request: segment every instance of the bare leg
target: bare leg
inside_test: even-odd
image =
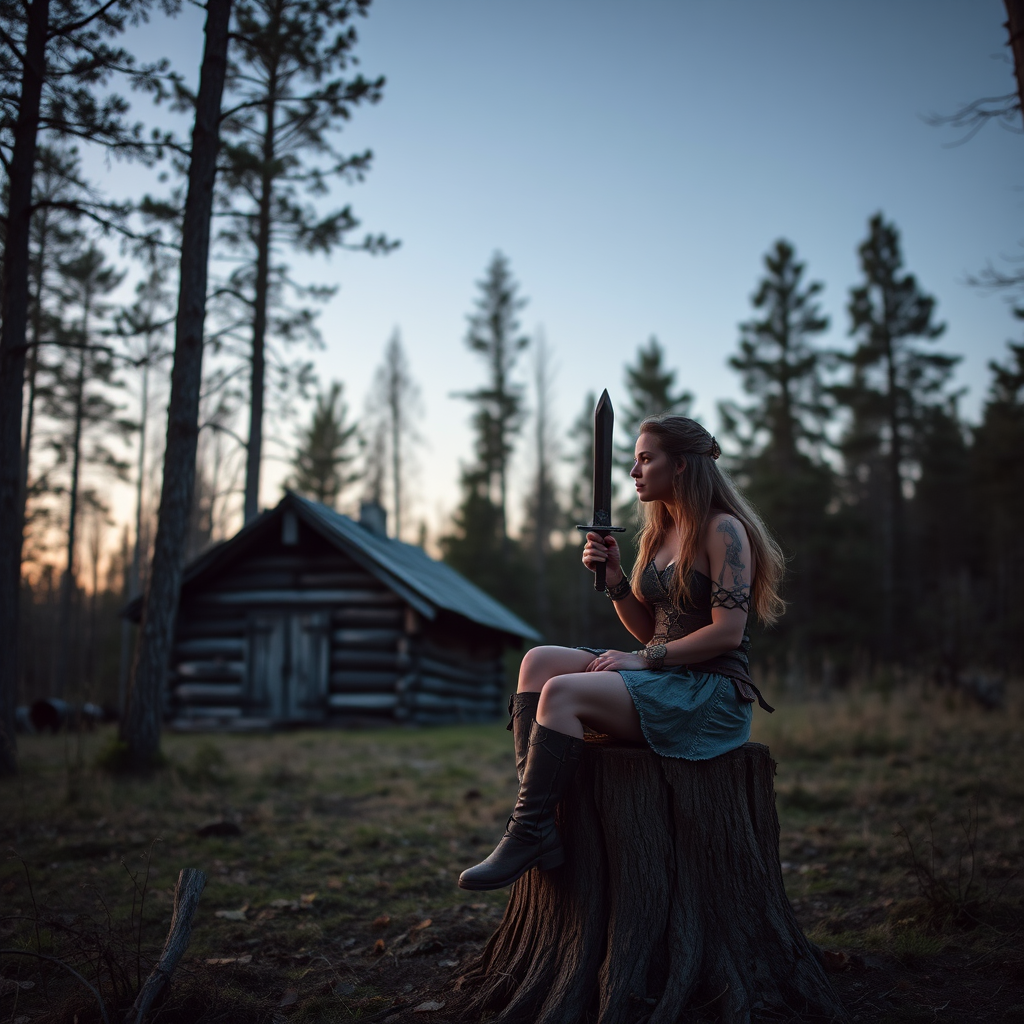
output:
[[[556,675],[543,685],[537,716],[538,723],[554,731],[579,738],[584,734],[584,725],[602,733],[636,742],[644,742],[638,713],[620,674],[612,671],[588,672],[577,671],[572,673]]]
[[[522,661],[519,675],[518,692],[541,692],[545,685],[552,677],[568,673],[583,673],[596,656],[585,651],[555,646],[539,646],[528,651]]]

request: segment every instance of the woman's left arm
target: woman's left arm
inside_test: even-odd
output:
[[[710,564],[712,624],[704,629],[713,630],[721,637],[723,647],[718,653],[734,650],[742,641],[750,608],[751,592],[754,570],[753,557],[746,531],[742,523],[733,516],[724,513],[711,521],[707,538],[707,550]]]
[[[706,539],[706,548],[710,563],[712,623],[665,645],[664,666],[698,664],[739,647],[742,641],[747,621],[754,568],[749,541],[742,523],[731,515],[720,515],[711,522]],[[648,663],[640,655],[609,650],[588,666],[588,671],[617,670],[633,670],[648,667]]]
[[[716,516],[710,523],[705,540],[711,581],[711,623],[666,645],[665,666],[696,664],[740,647],[747,621],[754,568],[751,550],[745,529],[740,521],[730,514]]]

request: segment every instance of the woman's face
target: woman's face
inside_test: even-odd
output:
[[[675,466],[660,446],[655,436],[644,432],[638,438],[635,449],[635,462],[630,474],[634,480],[639,500],[643,502],[657,501],[672,502],[674,493],[674,478],[683,468]]]

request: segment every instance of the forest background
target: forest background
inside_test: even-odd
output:
[[[379,347],[376,371],[362,373],[364,396],[315,351],[338,346],[332,318],[345,316],[322,260],[348,249],[341,277],[366,279],[356,253],[402,258],[391,235],[365,231],[343,197],[372,170],[369,149],[340,145],[338,131],[390,95],[382,77],[355,66],[367,2],[236,2],[222,118],[197,461],[186,557],[230,535],[287,485],[349,512],[371,499],[389,508],[392,534],[426,545],[557,643],[629,643],[580,566],[576,525],[590,519],[590,364],[585,373],[566,368],[559,337],[529,323],[531,283],[501,251],[479,257],[479,282],[462,281],[464,322],[441,349],[425,328],[402,317],[403,294],[376,297],[394,326],[390,337],[347,339],[348,353]],[[789,612],[779,627],[755,640],[756,668],[786,681],[841,685],[854,674],[915,675],[950,683],[971,672],[1019,673],[1024,503],[1024,346],[989,337],[976,344],[991,360],[952,347],[976,330],[943,320],[952,299],[916,276],[897,222],[873,204],[860,211],[860,231],[840,243],[854,258],[847,279],[823,282],[797,237],[770,235],[742,260],[763,262],[745,282],[724,270],[750,302],[717,314],[734,328],[728,344],[650,337],[650,322],[632,323],[598,359],[621,424],[620,522],[629,523],[628,437],[648,413],[696,413],[723,443],[725,465],[746,489],[787,552]],[[182,136],[196,104],[190,81],[146,52],[165,13],[125,1],[89,35],[76,26],[61,57],[62,75],[45,105],[33,186],[20,479],[26,520],[19,634],[18,699],[55,695],[119,706],[127,689],[133,637],[116,612],[145,585],[155,537],[188,150]],[[953,122],[931,128],[934,148],[1021,124],[1010,60],[1002,61],[994,99],[947,108]],[[961,258],[962,281],[1010,299],[1011,316],[1021,317],[1019,266],[996,251]],[[433,450],[450,446],[452,435],[426,436],[426,408],[443,403],[465,409],[454,478],[438,490]],[[477,379],[420,380],[418,353],[444,365],[450,348],[479,359]],[[151,174],[144,195],[113,187],[125,172],[101,169],[110,154],[133,156],[130,175]],[[9,174],[19,113],[10,86],[2,147]],[[16,81],[18,11],[11,8],[5,82]],[[707,360],[728,368],[731,386],[697,372]],[[283,23],[305,26],[292,48],[280,46]],[[374,210],[382,225],[413,246],[403,224]],[[960,360],[967,354],[973,392],[966,395]],[[67,26],[88,8],[63,5]],[[988,11],[997,38],[1000,6]]]

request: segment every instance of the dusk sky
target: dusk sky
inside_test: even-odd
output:
[[[542,326],[558,367],[554,393],[563,430],[579,413],[586,391],[608,388],[615,404],[624,404],[623,367],[652,333],[662,341],[680,384],[695,392],[697,417],[716,430],[718,400],[739,396],[737,376],[727,368],[768,248],[781,236],[791,240],[813,279],[825,282],[823,305],[833,321],[826,345],[849,346],[846,295],[859,278],[856,255],[870,216],[879,210],[901,230],[907,267],[938,300],[938,317],[949,325],[940,349],[962,355],[963,410],[973,418],[988,385],[987,361],[1004,356],[1006,340],[1021,335],[1004,299],[967,287],[965,277],[1020,250],[1024,138],[992,124],[965,145],[951,146],[963,133],[927,125],[925,116],[1014,90],[1000,0],[905,0],[898,2],[643,0],[629,4],[604,0],[378,0],[359,26],[363,72],[387,75],[384,100],[356,113],[340,142],[349,149],[373,148],[375,165],[363,185],[337,187],[332,202],[351,202],[365,229],[402,239],[401,250],[385,258],[343,253],[327,261],[293,260],[303,279],[342,286],[320,320],[327,348],[315,357],[323,381],[340,380],[357,415],[389,334],[399,327],[425,403],[415,512],[434,532],[457,501],[458,466],[472,454],[468,404],[449,395],[482,385],[484,366],[464,345],[466,321],[485,267],[496,249],[506,254],[528,304],[521,320],[527,332]],[[172,56],[182,70],[197,75],[202,20],[194,13],[144,30],[145,44]],[[281,471],[268,462],[262,497],[276,503]],[[129,189],[127,173],[114,166],[107,187]],[[525,443],[516,463],[520,477],[530,468]],[[291,425],[274,431],[290,439]]]

